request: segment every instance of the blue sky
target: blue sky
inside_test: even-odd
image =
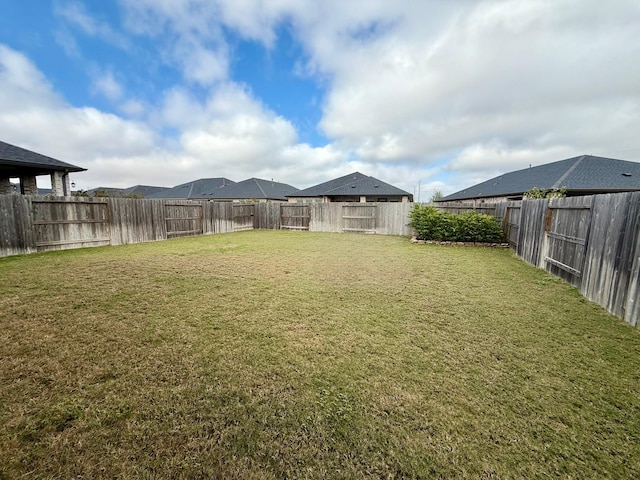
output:
[[[586,153],[640,161],[640,63],[640,5],[635,1],[600,2],[596,0],[416,2],[412,0],[323,1],[301,0],[125,0],[114,1],[44,0],[2,1],[0,5],[0,139],[88,168],[72,179],[81,188],[143,184],[171,186],[198,178],[223,176],[238,181],[251,177],[270,178],[302,188],[357,170],[403,188],[426,200],[435,190],[450,193],[504,172]]]

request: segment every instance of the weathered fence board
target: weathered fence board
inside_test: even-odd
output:
[[[166,228],[166,233],[168,238],[187,236],[200,235],[204,233],[204,222],[203,203],[185,200],[172,201],[164,203]]]
[[[255,204],[232,204],[233,231],[251,230],[254,229]]]
[[[107,198],[108,203],[111,210],[110,218],[111,240],[112,245],[130,244],[143,242],[163,240],[167,238],[166,222],[164,216],[164,200],[151,200],[120,198]]]
[[[332,232],[336,233],[341,232],[342,210],[342,203],[316,203],[311,206],[310,231],[315,232]]]
[[[256,202],[254,210],[254,215],[253,224],[255,229],[271,229],[276,230],[280,229],[280,206],[283,203],[277,202]]]
[[[209,234],[228,233],[233,232],[234,228],[232,214],[232,203],[228,202],[204,202],[203,205],[205,218],[204,223],[204,233]]]
[[[433,205],[438,209],[445,212],[458,214],[461,213],[465,213],[469,211],[474,211],[480,214],[484,214],[494,216],[496,216],[496,203],[475,203],[447,202],[439,202]]]
[[[21,195],[0,195],[0,256],[5,256],[32,253],[36,252],[36,238],[30,215],[30,204],[29,199]]]
[[[299,230],[309,230],[310,220],[310,206],[307,204],[294,204],[280,204],[280,229]]]
[[[554,199],[549,202],[545,216],[546,249],[543,256],[547,271],[559,277],[576,286],[580,286],[591,220],[591,209],[593,201],[593,196]]]
[[[391,202],[389,203],[378,203],[376,211],[377,215],[376,220],[376,233],[386,235],[396,235],[411,236],[414,230],[409,226],[409,215],[414,205],[410,203],[399,203]]]
[[[516,250],[518,249],[519,235],[521,216],[521,202],[503,202],[503,205],[505,205],[503,221],[503,227],[505,234],[505,236],[510,246]]]
[[[544,232],[547,206],[548,200],[525,200],[521,202],[520,219],[520,225],[518,229],[517,253],[522,259],[531,264],[538,267],[543,268],[544,264],[541,253],[543,249],[543,244],[545,237]]]
[[[635,241],[635,245],[631,251],[631,256],[633,260],[629,274],[629,287],[627,293],[627,298],[624,307],[624,314],[623,318],[632,325],[636,326],[640,326],[640,234],[637,234]]]
[[[376,233],[377,205],[354,203],[342,204],[342,226],[341,231],[346,232],[371,233]]]
[[[638,238],[640,234],[640,192],[612,195],[597,195],[594,200],[591,231],[587,250],[584,277],[580,290],[589,299],[604,306],[612,313],[634,324],[638,321],[637,299],[638,295],[637,287],[638,277]],[[632,312],[626,312],[630,308]]]
[[[55,198],[42,198],[36,197],[31,199],[31,220],[35,234],[37,251],[42,251],[79,248],[86,246],[99,246],[110,245],[111,237],[109,217],[110,211],[106,201],[97,199]]]

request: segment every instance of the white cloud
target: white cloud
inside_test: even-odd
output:
[[[37,68],[24,55],[0,44],[0,128],[4,140],[88,169],[87,173],[77,174],[73,178],[79,188],[88,189],[97,186],[124,187],[139,183],[171,186],[201,177],[220,176],[240,180],[253,176],[299,185],[305,180],[309,186],[328,171],[339,171],[345,163],[346,154],[331,147],[315,148],[297,142],[297,134],[290,122],[274,113],[257,100],[245,88],[230,82],[219,84],[204,102],[200,102],[183,87],[168,90],[159,108],[150,114],[154,128],[139,121],[132,121],[88,107],[82,108],[73,107],[60,98]],[[136,114],[147,107],[132,99],[121,106]],[[178,132],[175,138],[162,138],[158,132],[174,127]]]
[[[65,20],[70,25],[80,30],[87,35],[98,38],[122,49],[127,49],[130,45],[125,36],[117,32],[109,24],[100,21],[92,17],[87,11],[86,7],[82,3],[74,1],[56,1],[54,4],[54,13]],[[70,40],[62,38],[64,44]]]
[[[123,86],[115,78],[112,72],[107,71],[105,72],[96,72],[93,79],[92,88],[95,92],[104,96],[111,101],[117,101],[121,99],[123,95]]]
[[[145,114],[148,109],[146,105],[142,102],[138,100],[132,99],[128,99],[122,103],[118,106],[119,110],[130,117],[141,117]]]
[[[88,167],[93,158],[120,155],[135,155],[148,151],[153,148],[155,136],[147,127],[138,123],[125,121],[114,115],[103,113],[93,108],[74,108],[67,104],[53,89],[51,85],[31,62],[21,54],[0,44],[0,128],[4,140],[18,144],[72,163],[76,162],[81,166]]]
[[[188,0],[123,0],[122,4],[125,10],[125,23],[128,29],[137,34],[152,37],[162,44],[161,58],[167,63],[179,68],[185,80],[205,87],[227,79],[229,66],[229,54],[219,20],[219,9],[215,2]]]
[[[537,0],[386,1],[295,0],[120,0],[127,32],[157,43],[159,60],[180,72],[183,82],[166,89],[158,103],[125,98],[126,83],[120,76],[105,77],[98,90],[117,102],[121,111],[140,121],[131,122],[90,109],[71,109],[27,58],[5,48],[0,79],[12,94],[0,94],[7,111],[26,116],[41,128],[34,118],[55,111],[79,133],[79,144],[92,135],[81,126],[96,123],[99,132],[116,131],[127,140],[119,151],[107,149],[97,133],[97,170],[110,161],[121,161],[132,173],[141,164],[140,172],[161,179],[161,169],[146,168],[156,159],[162,167],[170,164],[182,181],[201,176],[223,175],[238,179],[257,174],[304,186],[358,169],[411,191],[420,179],[429,188],[449,192],[506,171],[586,153],[614,156],[617,150],[640,148],[636,135],[640,124],[640,42],[640,5],[635,1],[560,0],[548,3]],[[305,55],[291,68],[326,87],[319,128],[331,141],[324,149],[301,144],[291,121],[276,114],[246,87],[235,84],[230,75],[235,46],[228,44],[229,32],[274,48],[281,28],[286,28],[301,45]],[[113,44],[126,43],[125,36],[91,16],[80,3],[63,3],[56,8],[69,27]],[[58,40],[72,54],[78,45],[62,36]]]
[[[200,45],[191,45],[186,41],[184,46],[176,49],[176,56],[182,68],[185,79],[191,82],[206,86],[225,79],[227,77],[228,65],[228,57],[224,48],[219,48],[215,51],[205,48]]]

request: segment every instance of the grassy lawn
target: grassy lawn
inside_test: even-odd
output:
[[[512,478],[517,477],[640,478],[640,332],[583,299],[575,289],[516,259],[510,251],[411,244],[403,237],[255,231],[118,247],[79,250],[0,259],[0,478],[97,478],[363,478]]]

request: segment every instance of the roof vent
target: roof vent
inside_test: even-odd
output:
[[[632,175],[632,173],[624,172],[626,173],[622,173],[622,176],[629,177],[633,176]]]
[[[356,185],[351,185],[351,188],[356,188]]]
[[[376,184],[375,183],[374,188],[378,188],[380,186]]]

